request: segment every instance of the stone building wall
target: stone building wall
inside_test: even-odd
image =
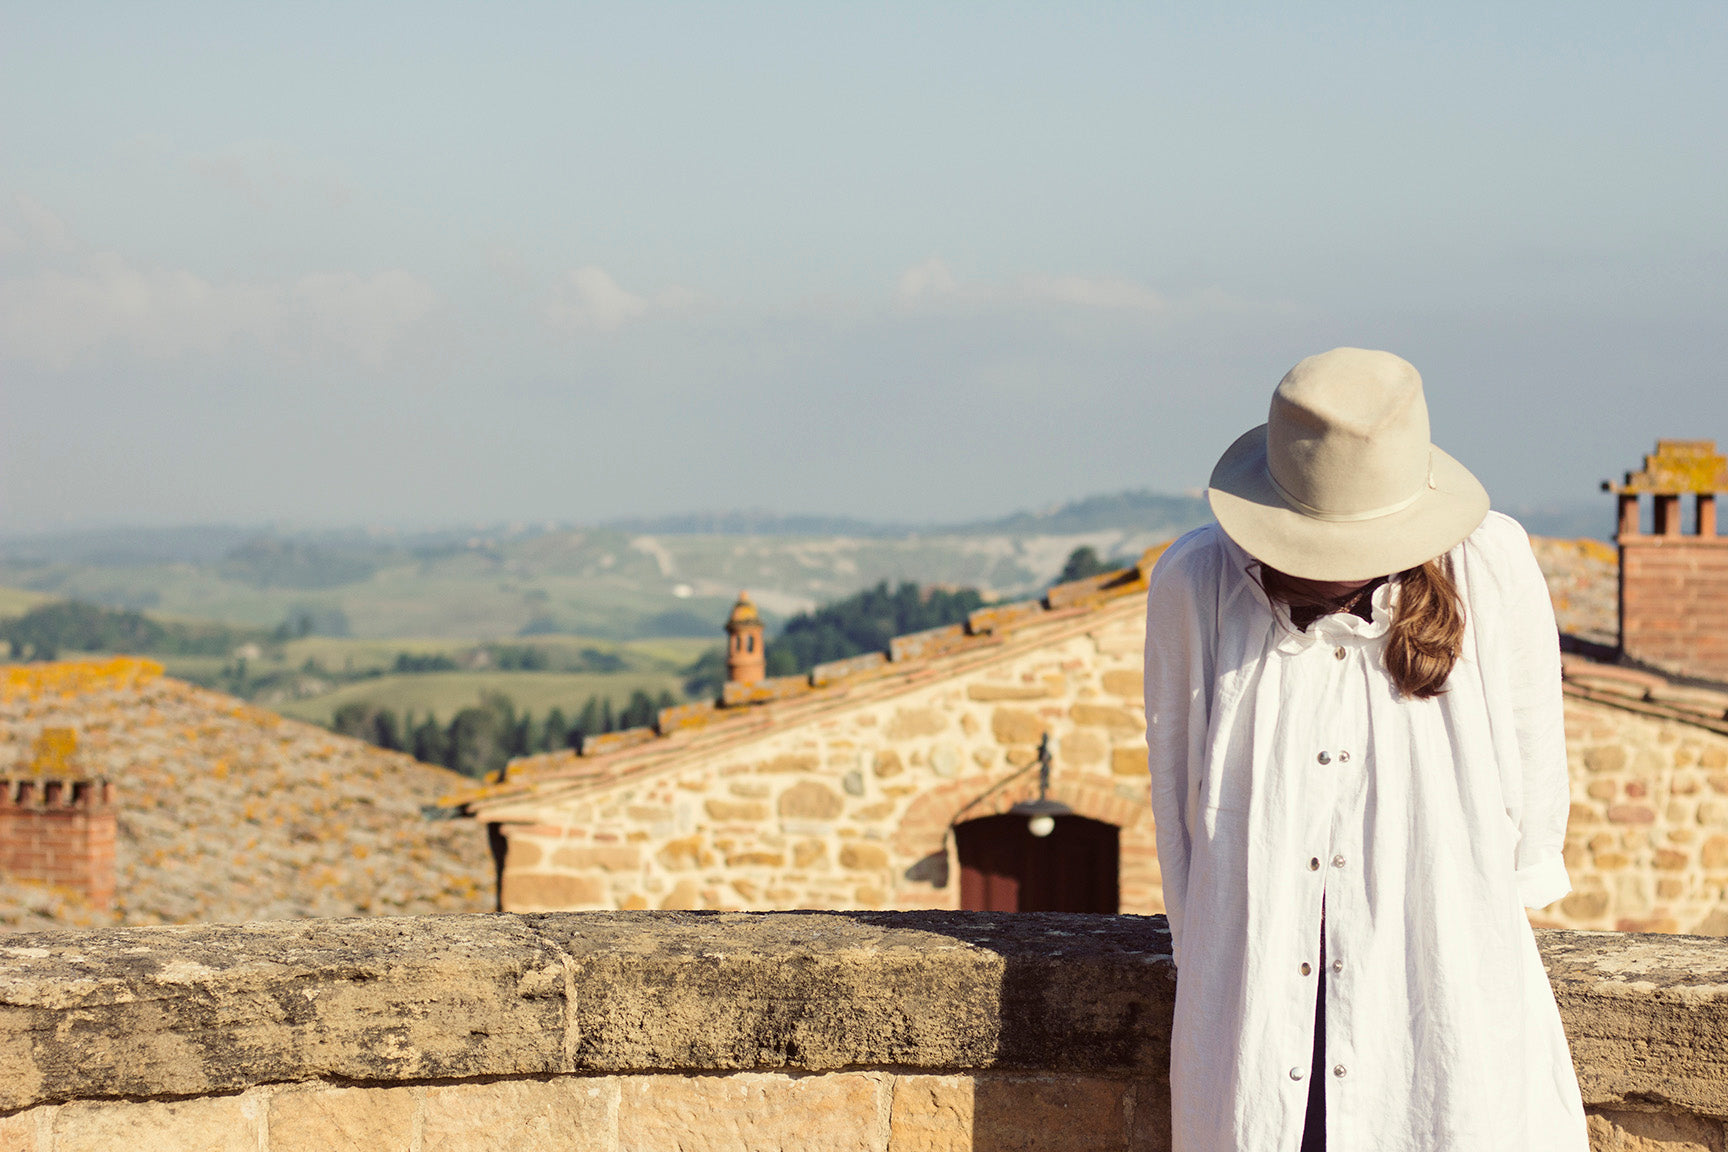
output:
[[[1728,936],[1728,735],[1682,720],[1628,710],[1624,705],[1569,696],[1566,702],[1566,728],[1572,795],[1565,854],[1574,892],[1534,917],[1539,925]]]
[[[875,699],[840,698],[792,723],[765,726],[730,749],[572,799],[520,804],[508,813],[503,899],[506,910],[623,909],[957,908],[960,895],[951,824],[999,812],[1036,793],[1035,747],[1046,730],[1056,742],[1051,794],[1085,815],[1120,826],[1122,912],[1162,912],[1152,819],[1147,799],[1141,683],[1142,607],[1118,604],[1057,635],[1037,639],[961,673]],[[1574,891],[1531,917],[1539,926],[1728,935],[1728,729],[1721,719],[1728,695],[1673,687],[1657,676],[1569,660],[1566,724],[1572,799],[1565,856]],[[1695,709],[1666,708],[1650,695]]]
[[[628,909],[955,908],[959,903],[958,865],[948,828],[956,821],[999,813],[1037,793],[1036,747],[1047,731],[1055,746],[1050,794],[1079,813],[1120,827],[1120,910],[1130,913],[1162,911],[1146,779],[1142,682],[1144,603],[1137,596],[952,664],[933,662],[928,679],[874,695],[843,695],[793,715],[769,713],[757,732],[717,749],[568,800],[525,800],[485,816],[501,823],[508,842],[501,896],[505,910]]]

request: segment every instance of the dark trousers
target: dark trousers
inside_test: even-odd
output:
[[[1325,1126],[1325,958],[1323,938],[1320,950],[1320,964],[1317,976],[1316,1013],[1312,1062],[1309,1077],[1309,1093],[1300,1152],[1326,1152]]]

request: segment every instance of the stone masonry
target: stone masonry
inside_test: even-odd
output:
[[[19,934],[0,942],[0,1143],[5,1152],[241,1152],[760,1152],[1165,1152],[1170,1146],[1167,1066],[1176,977],[1162,918],[1074,914],[857,913],[827,914],[608,913],[384,918]],[[1537,937],[1571,1047],[1595,1152],[1721,1152],[1728,1112],[1728,958],[1718,942],[1674,937],[1547,931]]]
[[[1048,732],[1055,748],[1050,795],[1082,814],[1120,827],[1122,911],[1160,912],[1159,878],[1146,788],[1142,685],[1143,601],[1137,596],[1037,628],[978,651],[927,663],[911,681],[873,681],[853,692],[765,707],[750,728],[719,744],[672,751],[642,774],[586,790],[550,773],[541,790],[519,788],[477,805],[482,819],[499,823],[508,841],[502,889],[505,910],[626,909],[954,908],[958,903],[958,865],[949,828],[960,820],[996,814],[1037,793],[1037,743]],[[533,780],[535,762],[525,761],[520,776]]]
[[[1567,667],[1566,730],[1572,795],[1565,854],[1574,892],[1535,917],[1540,925],[1728,936],[1728,719],[1728,693],[1676,687],[1660,676],[1569,658]]]

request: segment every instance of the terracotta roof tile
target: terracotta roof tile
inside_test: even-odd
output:
[[[882,652],[871,652],[852,657],[828,662],[815,666],[810,673],[810,680],[813,687],[820,687],[842,680],[885,671],[889,659]]]

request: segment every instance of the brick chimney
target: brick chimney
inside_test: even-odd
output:
[[[76,890],[96,908],[111,907],[115,894],[116,817],[113,785],[105,779],[89,777],[73,764],[77,735],[71,728],[45,728],[38,738],[29,765],[0,775],[0,872],[14,879],[41,882]]]
[[[1659,440],[1654,454],[1645,457],[1643,471],[1626,473],[1624,484],[1603,483],[1618,499],[1620,649],[1626,657],[1672,673],[1728,682],[1728,538],[1717,535],[1716,495],[1728,489],[1728,459],[1717,452],[1714,441]],[[1642,534],[1640,498],[1648,494],[1653,500],[1653,534]],[[1682,496],[1692,496],[1693,512],[1689,531],[1682,526]]]
[[[756,683],[765,678],[765,648],[764,625],[747,591],[742,590],[726,624],[729,640],[727,656],[727,681],[742,684]]]

